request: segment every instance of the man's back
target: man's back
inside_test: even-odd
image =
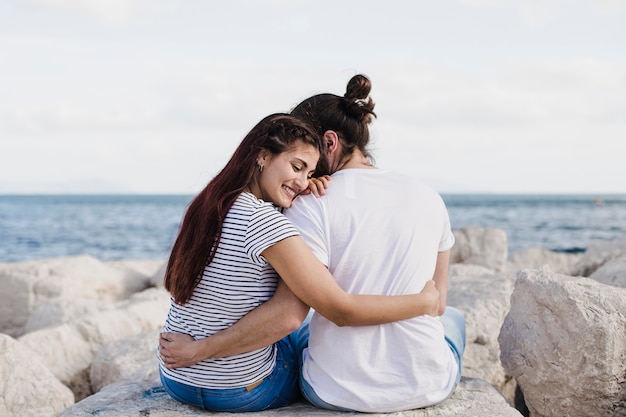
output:
[[[286,214],[294,223],[320,260],[325,264],[343,289],[349,293],[394,295],[420,292],[426,281],[432,279],[438,252],[448,250],[454,242],[445,206],[437,193],[411,178],[379,169],[347,169],[335,173],[325,196],[319,199],[309,196],[298,198]],[[322,399],[332,404],[361,411],[392,411],[429,405],[444,399],[453,387],[457,369],[456,363],[444,339],[443,328],[438,318],[426,316],[380,326],[338,327],[316,313],[311,322],[309,347],[303,367],[304,377]]]

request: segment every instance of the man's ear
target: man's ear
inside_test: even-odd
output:
[[[331,155],[335,153],[339,147],[339,140],[338,136],[336,132],[331,130],[326,130],[328,131],[324,132],[323,139],[325,150],[328,155]]]

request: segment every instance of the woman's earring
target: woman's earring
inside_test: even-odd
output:
[[[259,162],[257,160],[257,166],[260,174],[261,172],[262,174],[263,169],[263,165]]]

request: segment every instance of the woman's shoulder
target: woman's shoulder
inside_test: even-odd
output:
[[[271,203],[258,198],[254,194],[247,192],[242,192],[239,196],[234,202],[233,207],[253,212],[259,210],[263,210],[278,211],[278,208]]]
[[[282,212],[281,208],[276,206],[271,203],[258,198],[252,194],[247,192],[244,192],[238,197],[230,211],[236,215],[245,216],[252,221],[258,221],[258,219],[268,218],[279,219],[286,219]]]

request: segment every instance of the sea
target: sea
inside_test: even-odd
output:
[[[0,195],[0,262],[14,262],[86,254],[102,260],[145,259],[167,259],[185,210],[194,196],[188,195]],[[592,242],[613,240],[626,236],[626,195],[515,195],[493,194],[443,194],[453,229],[472,226],[500,228],[506,231],[510,253],[529,247],[539,247],[567,253],[583,253]]]

